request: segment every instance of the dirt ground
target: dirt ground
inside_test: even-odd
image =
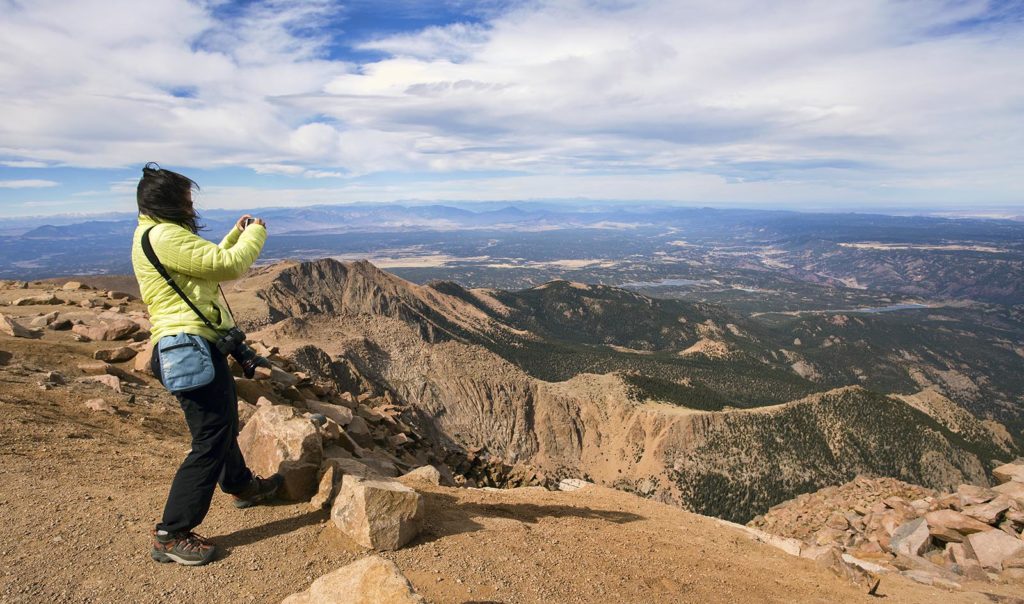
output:
[[[0,339],[0,602],[275,602],[307,587],[312,580],[366,554],[333,526],[326,511],[313,511],[303,502],[236,510],[222,493],[215,497],[209,518],[198,530],[223,547],[221,557],[209,566],[194,568],[157,564],[149,559],[149,531],[158,518],[174,470],[188,450],[187,432],[177,404],[149,377],[117,394],[98,384],[77,383],[77,364],[108,343],[75,343],[67,332],[45,332],[40,340]],[[426,521],[422,534],[407,548],[387,554],[426,598],[433,603],[480,603],[875,602],[858,588],[809,561],[791,557],[701,516],[609,489],[590,487],[571,493],[526,489],[503,491],[425,487]],[[949,593],[887,575],[878,590],[885,602],[995,602],[980,593]],[[88,411],[82,401],[101,396],[120,409],[117,414]],[[69,384],[43,389],[39,384],[50,370],[62,371]],[[4,307],[0,312],[38,314],[50,309]],[[1005,586],[985,586],[988,591],[1010,595]]]

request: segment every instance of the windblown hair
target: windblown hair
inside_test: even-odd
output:
[[[137,201],[139,213],[153,218],[178,224],[195,233],[204,227],[199,224],[199,217],[192,203],[191,192],[199,189],[198,183],[183,175],[169,170],[162,169],[156,162],[148,162],[142,170],[143,175],[138,184],[137,191]]]

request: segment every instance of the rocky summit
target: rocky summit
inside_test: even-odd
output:
[[[618,351],[576,338],[574,350],[598,363],[581,372],[568,365],[549,369],[573,374],[556,381],[537,364],[562,362],[569,339],[606,305],[620,314],[651,299],[596,286],[556,283],[531,294],[463,289],[451,283],[417,287],[365,263],[319,262],[267,266],[232,284],[228,294],[256,349],[273,363],[248,380],[235,365],[243,453],[257,473],[285,475],[281,504],[238,511],[219,493],[204,527],[226,554],[199,573],[151,564],[144,552],[178,460],[187,452],[188,434],[176,402],[149,373],[148,319],[143,305],[123,288],[94,289],[85,278],[73,283],[0,283],[0,448],[6,487],[0,498],[0,597],[4,602],[192,600],[283,602],[718,602],[867,601],[882,595],[896,602],[1015,602],[1022,590],[1024,471],[1013,439],[998,438],[999,430],[929,395],[910,400],[857,387],[817,389],[762,349],[764,337],[714,308],[660,305],[656,322],[622,331],[604,323],[598,331]],[[750,376],[748,395],[731,398],[725,380],[727,372]],[[712,354],[694,353],[693,345],[710,339],[722,344]],[[552,310],[573,316],[571,327],[562,330]]]

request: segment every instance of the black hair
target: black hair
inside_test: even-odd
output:
[[[138,184],[137,191],[137,201],[139,214],[178,224],[195,233],[204,227],[198,223],[199,217],[192,203],[191,192],[199,189],[198,183],[183,175],[163,168],[154,162],[149,162],[142,169],[143,175]]]

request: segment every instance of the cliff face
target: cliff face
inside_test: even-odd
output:
[[[579,476],[703,513],[742,521],[800,493],[848,481],[858,474],[886,475],[938,489],[950,489],[963,482],[987,484],[983,462],[1007,453],[1000,445],[975,433],[969,440],[956,430],[967,420],[947,411],[934,417],[907,402],[855,387],[842,388],[763,408],[704,411],[651,400],[620,373],[580,373],[563,382],[539,381],[480,342],[500,341],[508,347],[532,337],[496,320],[502,296],[484,299],[476,294],[413,285],[364,263],[319,262],[290,265],[251,289],[273,321],[259,337],[278,342],[286,352],[311,345],[323,349],[317,364],[335,365],[337,380],[364,378],[406,405],[408,415],[429,438],[470,448],[481,447],[509,462],[524,461],[558,477]],[[957,426],[943,424],[946,417],[956,417]]]

